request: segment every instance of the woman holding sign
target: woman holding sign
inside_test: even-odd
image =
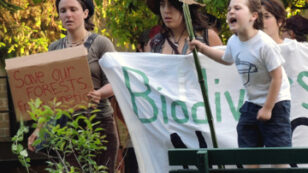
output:
[[[92,0],[56,0],[56,7],[63,26],[67,31],[67,36],[54,42],[49,47],[49,51],[82,45],[83,43],[88,49],[88,61],[94,86],[94,90],[89,93],[88,96],[91,101],[98,104],[97,108],[101,110],[100,112],[96,113],[96,121],[100,122],[98,126],[104,129],[103,134],[107,136],[104,140],[109,141],[106,143],[107,149],[100,154],[96,156],[96,161],[98,165],[107,165],[109,173],[113,173],[115,167],[116,157],[119,145],[118,137],[113,115],[113,111],[108,99],[113,93],[111,86],[109,83],[98,62],[104,53],[115,51],[115,49],[111,41],[106,37],[91,33],[90,31],[94,29],[94,25],[91,21],[91,18],[94,13],[94,5]],[[35,149],[32,145],[38,135],[39,128],[38,127],[28,139],[28,146],[29,150],[34,151]],[[73,160],[71,164],[75,164]]]
[[[184,18],[182,6],[183,3],[178,0],[147,0],[148,7],[157,15],[159,16],[162,24],[161,31],[153,39],[149,41],[149,45],[147,46],[146,51],[168,54],[186,54],[190,53],[189,46],[189,38]],[[206,16],[200,12],[200,7],[203,5],[193,0],[189,0],[193,27],[194,27],[196,38],[197,39],[211,46],[223,45],[219,37],[214,30],[210,29],[209,28]]]

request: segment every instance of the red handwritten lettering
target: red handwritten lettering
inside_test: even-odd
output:
[[[51,74],[53,80],[58,81],[69,79],[71,76],[72,71],[76,68],[73,66],[67,66],[69,67],[65,67],[61,69],[56,68],[54,69],[53,70]]]
[[[14,80],[18,81],[16,85],[14,86],[17,88],[21,88],[25,86],[26,85],[31,85],[40,83],[44,83],[43,79],[44,75],[44,73],[40,71],[35,71],[33,74],[29,73],[31,74],[26,74],[22,75],[19,70],[15,70],[13,76]]]
[[[83,78],[81,77],[80,77],[76,80],[78,81],[76,82],[84,87],[79,88],[82,90],[87,89],[88,88],[87,83],[83,82]]]
[[[18,108],[20,111],[20,112],[24,113],[29,109],[29,105],[28,104],[23,102],[24,101],[19,100],[17,103]]]

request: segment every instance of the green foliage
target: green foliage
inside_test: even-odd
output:
[[[107,36],[112,36],[116,41],[117,47],[122,46],[128,48],[130,44],[136,43],[137,39],[144,30],[149,29],[155,25],[156,25],[158,20],[156,16],[149,10],[146,5],[145,0],[113,0],[108,6],[101,16],[106,21],[106,25],[107,31],[111,34]]]
[[[2,6],[2,8],[5,8],[12,11],[18,10],[22,9],[22,8],[16,5],[9,3],[4,0],[0,0],[0,10]]]
[[[26,150],[21,143],[23,141],[24,137],[25,134],[29,132],[29,127],[24,126],[24,125],[23,121],[20,121],[20,127],[17,132],[15,136],[11,139],[13,143],[11,147],[12,153],[18,155],[18,158],[20,162],[26,169],[28,173],[29,173],[30,162],[30,158],[28,156],[27,148]]]
[[[47,151],[47,157],[49,158],[47,171],[52,173],[61,172],[65,172],[76,173],[74,172],[91,173],[106,172],[106,167],[103,165],[98,165],[94,159],[97,154],[101,154],[101,151],[107,149],[104,145],[105,141],[105,136],[101,135],[102,128],[95,128],[100,122],[94,121],[96,110],[92,111],[86,110],[81,110],[75,113],[72,109],[66,110],[60,109],[61,103],[55,100],[47,105],[44,105],[40,99],[36,99],[29,102],[30,109],[29,113],[32,119],[36,122],[32,127],[39,127],[40,129],[37,138],[32,145],[39,149],[44,147]],[[11,147],[15,149],[15,153],[21,155],[21,158],[27,156],[26,152],[20,144],[16,144]],[[18,141],[22,140],[20,134],[26,133],[25,127],[21,126],[14,140]],[[67,123],[62,127],[56,123],[62,116],[66,116],[68,119]],[[74,158],[77,162],[79,166],[75,167],[67,161],[68,157]],[[25,161],[21,160],[21,162],[27,169],[30,165],[29,164],[30,159],[26,157]],[[55,156],[50,154],[51,151],[57,154]]]
[[[0,28],[0,60],[1,66],[4,66],[4,59],[13,57],[20,56],[28,55],[47,51],[49,44],[56,39],[60,37],[61,29],[59,23],[61,22],[55,20],[56,14],[53,7],[53,2],[49,1],[45,3],[40,3],[36,5],[32,2],[28,2],[27,0],[20,0],[18,4],[22,10],[13,11],[6,9],[1,8],[0,19],[1,23]],[[13,4],[17,4],[17,0],[10,2]]]
[[[0,21],[2,25],[0,25],[0,60],[2,67],[5,58],[28,55],[47,51],[47,47],[51,42],[64,36],[63,33],[64,30],[60,22],[57,18],[57,13],[54,7],[54,0],[50,1],[44,0],[0,0]],[[96,25],[94,32],[104,35],[110,38],[116,46],[122,48],[119,50],[133,50],[139,36],[143,31],[152,27],[158,23],[158,18],[149,9],[146,4],[146,0],[94,0],[97,8],[94,17],[94,24]],[[222,25],[219,34],[225,44],[231,34],[226,23],[226,13],[229,0],[200,0],[207,4],[203,11],[217,17]],[[298,13],[302,10],[308,8],[308,4],[307,0],[282,0],[286,6],[289,17]]]

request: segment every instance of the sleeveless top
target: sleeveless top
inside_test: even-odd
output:
[[[162,53],[163,46],[166,40],[167,40],[173,50],[175,54],[179,54],[177,47],[174,43],[170,41],[168,37],[161,33],[159,33],[154,36],[150,43],[151,51],[151,52],[156,53]],[[208,29],[207,29],[202,32],[203,34],[203,36],[196,36],[196,40],[198,40],[208,45],[209,45],[208,36]],[[187,51],[189,47],[189,43],[186,39],[182,50],[182,55],[187,54]]]

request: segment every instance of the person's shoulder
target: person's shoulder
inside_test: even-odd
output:
[[[230,44],[233,45],[234,43],[239,41],[239,39],[237,35],[236,34],[232,34],[234,35],[230,35],[232,36],[228,39],[227,44],[228,45],[230,46]]]
[[[105,36],[97,34],[96,35],[96,36],[93,42],[93,47],[96,47],[94,48],[104,52],[109,51],[115,51],[114,45],[113,44],[111,40]]]
[[[162,41],[164,38],[162,34],[161,33],[157,33],[151,40],[151,43],[152,41],[154,45],[155,44]]]
[[[151,48],[157,47],[159,45],[164,42],[164,35],[163,37],[162,33],[157,33],[149,42]]]
[[[277,44],[269,35],[264,32],[260,30],[258,31],[258,35],[261,41],[265,44],[271,46],[277,46]]]
[[[62,43],[64,39],[65,38],[60,38],[62,39],[59,39],[51,43],[48,48],[48,52],[49,51],[55,50],[60,48],[59,47]]]
[[[260,30],[259,30],[256,37],[258,38],[256,40],[255,38],[254,46],[256,49],[260,49],[264,52],[272,51],[272,50],[276,49],[280,49],[278,45],[269,35],[264,32]]]
[[[95,34],[97,35],[94,41],[98,43],[112,43],[110,39],[107,37],[99,34]]]
[[[217,33],[212,29],[208,29],[208,33],[209,45],[212,46],[216,46],[223,45],[221,40]]]
[[[288,52],[286,51],[299,53],[301,52],[305,54],[308,54],[305,52],[308,52],[308,42],[298,42],[297,40],[293,39],[291,39],[285,38],[283,42],[284,43],[279,44],[280,49],[284,52]]]

